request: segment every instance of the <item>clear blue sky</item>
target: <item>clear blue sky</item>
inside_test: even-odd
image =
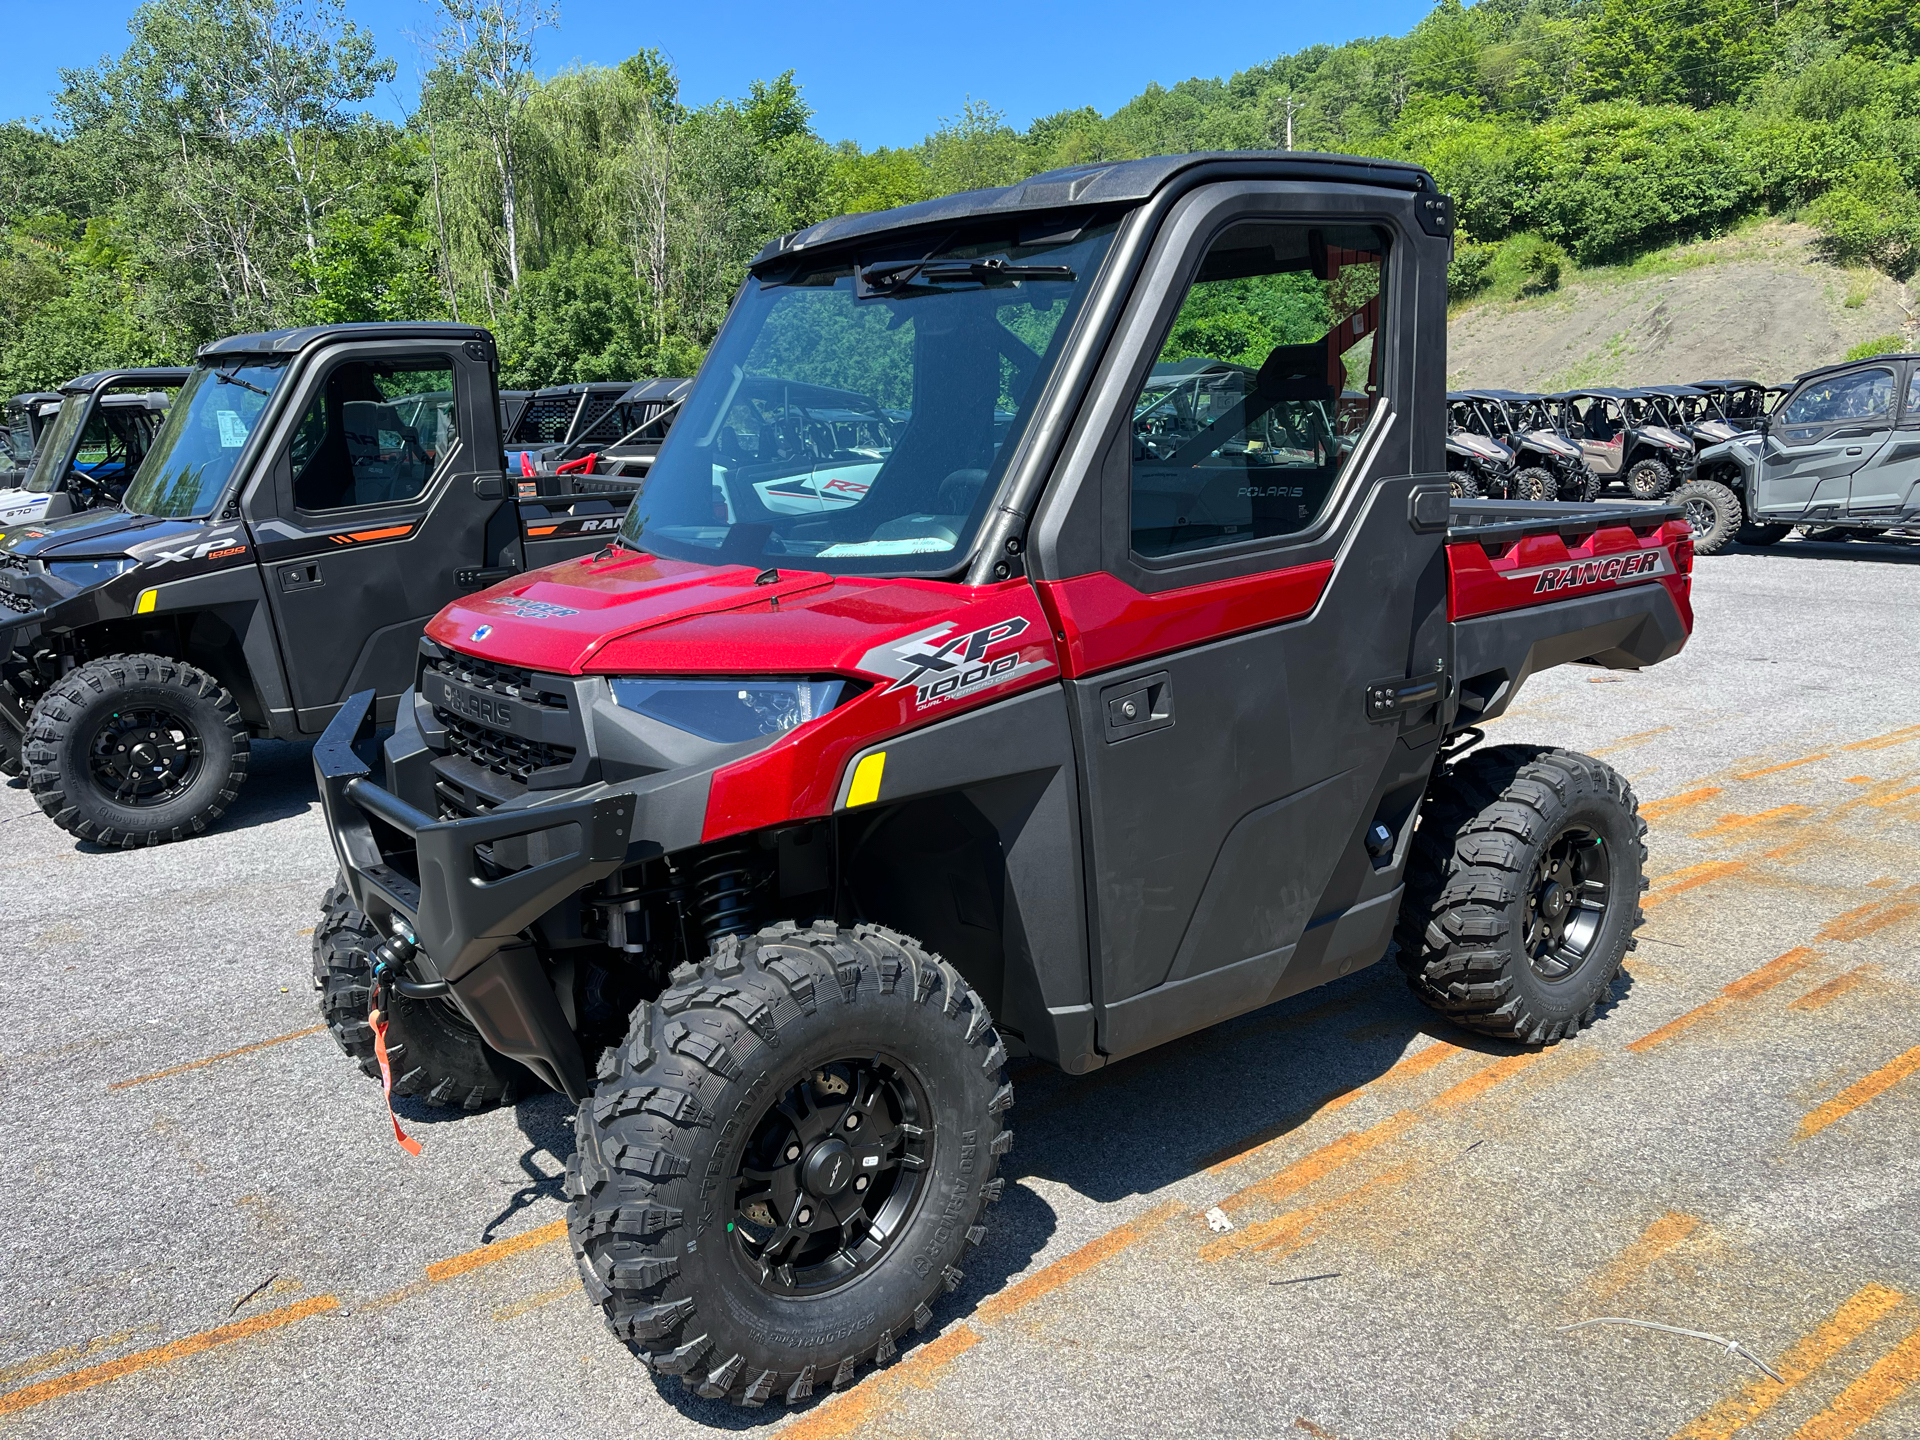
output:
[[[914,143],[971,97],[998,107],[1016,127],[1059,109],[1090,103],[1107,113],[1154,80],[1168,86],[1190,76],[1221,76],[1313,43],[1405,32],[1431,5],[1424,0],[1363,0],[1357,4],[1283,3],[1196,11],[1160,0],[956,0],[922,4],[666,3],[560,0],[561,27],[541,36],[539,68],[545,74],[576,61],[611,64],[645,46],[658,46],[675,61],[689,103],[742,94],[751,81],[793,69],[827,139],[853,138],[866,147]],[[49,115],[60,68],[82,66],[125,47],[133,0],[81,0],[71,8],[41,0],[0,0],[0,29],[8,51],[0,119]],[[383,98],[380,110],[394,117],[413,94],[418,50],[410,35],[432,28],[432,9],[418,0],[347,0],[347,9],[399,63],[399,99]]]

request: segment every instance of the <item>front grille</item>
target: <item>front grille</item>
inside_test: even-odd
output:
[[[9,551],[0,551],[0,570],[9,570],[28,574],[29,564],[26,558]]]
[[[568,698],[564,692],[545,687],[530,670],[506,666],[462,654],[448,652],[430,660],[427,668],[468,686],[550,709],[565,711],[568,707]]]
[[[437,708],[434,716],[445,728],[453,752],[496,774],[509,778],[524,788],[534,772],[548,767],[569,765],[577,754],[574,747],[534,741],[488,728]]]
[[[0,605],[21,614],[31,613],[35,608],[34,603],[26,597],[18,595],[0,588]]]

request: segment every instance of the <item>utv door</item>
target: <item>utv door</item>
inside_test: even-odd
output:
[[[378,693],[379,718],[391,718],[398,695],[411,683],[420,630],[432,615],[475,582],[472,573],[487,563],[488,520],[507,506],[488,352],[482,346],[393,340],[330,348],[310,360],[279,426],[268,471],[251,489],[247,501],[301,731],[317,734],[346,695],[371,687]]]
[[[1862,465],[1852,473],[1849,490],[1849,515],[1861,518],[1890,518],[1920,514],[1920,363],[1911,364],[1898,419],[1880,448],[1862,456]]]
[[[1758,516],[1775,523],[1796,523],[1806,518],[1841,518],[1848,511],[1851,476],[1890,439],[1894,415],[1894,373],[1889,367],[1874,366],[1808,380],[1780,409],[1762,446],[1754,509]]]
[[[1036,536],[1041,591],[1059,634],[1081,757],[1090,926],[1101,1050],[1127,1055],[1370,963],[1384,954],[1397,905],[1405,829],[1436,748],[1445,648],[1445,480],[1439,427],[1415,435],[1410,416],[1443,414],[1445,241],[1422,235],[1389,194],[1273,183],[1195,191],[1166,223]],[[1378,721],[1367,717],[1370,684],[1401,696]],[[1363,842],[1377,820],[1395,836],[1376,863]],[[1189,369],[1204,377],[1200,385],[1168,383]]]

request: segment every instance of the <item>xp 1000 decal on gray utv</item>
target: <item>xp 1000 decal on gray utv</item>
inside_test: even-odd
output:
[[[204,832],[233,803],[246,777],[250,739],[317,736],[346,696],[371,687],[385,719],[411,681],[420,628],[443,604],[528,568],[601,547],[620,523],[637,481],[547,475],[509,487],[503,474],[493,341],[470,325],[338,325],[229,338],[203,348],[117,508],[57,516],[0,533],[0,765],[26,771],[36,801],[54,822],[85,841],[131,848]],[[117,398],[102,384],[68,398],[42,452]]]
[[[1471,747],[1535,670],[1572,661],[1633,669],[1674,655],[1689,635],[1691,549],[1677,509],[1450,499],[1443,385],[1450,206],[1417,167],[1300,155],[1207,155],[1108,165],[810,227],[763,250],[619,533],[604,550],[456,601],[430,623],[378,773],[353,747],[377,717],[371,693],[349,698],[314,750],[342,882],[329,898],[324,1008],[350,1054],[404,1025],[408,1084],[429,1099],[482,1104],[505,1087],[451,1044],[457,1026],[577,1106],[568,1229],[586,1292],[651,1370],[741,1405],[800,1399],[890,1361],[960,1287],[1002,1184],[1016,1055],[1084,1073],[1376,963],[1394,946],[1416,994],[1466,1027],[1536,1045],[1572,1035],[1605,1005],[1638,921],[1645,849],[1631,790],[1600,761],[1538,746]],[[1256,354],[1191,355],[1190,337],[1232,306],[1329,318]]]

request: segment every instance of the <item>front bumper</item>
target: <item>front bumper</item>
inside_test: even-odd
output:
[[[377,923],[405,920],[421,950],[414,961],[426,981],[448,981],[454,999],[491,1047],[526,1064],[577,1102],[590,1090],[582,1054],[538,955],[521,933],[570,894],[611,874],[625,861],[634,826],[636,795],[617,791],[502,810],[468,819],[440,821],[379,785],[353,747],[373,733],[373,690],[348,699],[314,747],[314,764],[329,834],[355,905]],[[530,864],[506,874],[478,852],[509,840],[524,840]]]

